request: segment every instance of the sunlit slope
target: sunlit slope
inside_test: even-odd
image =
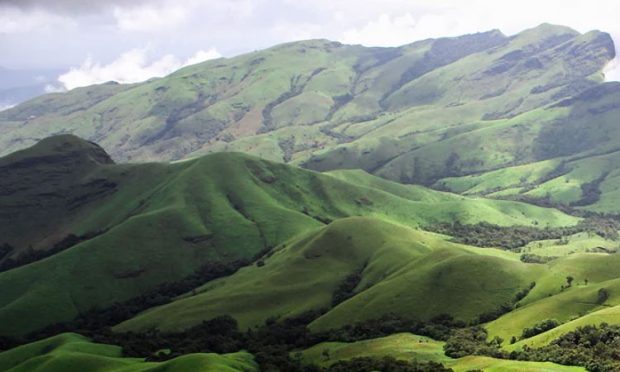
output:
[[[484,356],[469,356],[457,359],[453,359],[444,355],[443,350],[443,342],[433,340],[428,338],[407,333],[402,333],[380,338],[372,339],[349,343],[335,342],[327,342],[316,345],[303,351],[302,356],[304,362],[324,366],[328,366],[338,361],[362,357],[381,357],[388,356],[408,361],[414,358],[419,361],[433,361],[441,363],[457,372],[477,370],[492,371],[539,372],[577,372],[586,370],[580,367],[570,367],[547,362],[531,362],[497,359]]]
[[[422,227],[437,222],[460,221],[467,224],[486,221],[504,225],[541,225],[560,226],[576,224],[578,220],[553,209],[537,207],[522,203],[469,198],[428,190],[421,187],[392,184],[384,191],[379,189],[385,182],[367,174],[361,174],[351,181],[235,153],[221,153],[173,164],[158,163],[125,165],[85,163],[76,168],[68,163],[59,168],[53,156],[65,157],[77,148],[94,146],[72,136],[58,136],[19,154],[19,159],[40,159],[36,164],[12,162],[15,156],[2,159],[10,185],[22,185],[1,196],[4,205],[10,205],[17,211],[29,204],[21,218],[14,213],[1,216],[5,242],[15,246],[4,259],[21,259],[32,250],[43,252],[68,234],[91,235],[85,240],[49,257],[0,273],[0,334],[19,334],[35,330],[55,322],[68,320],[85,311],[135,297],[163,283],[176,281],[190,274],[208,262],[250,258],[259,252],[317,230],[332,220],[359,215],[413,227]],[[72,200],[80,200],[75,208]]]
[[[453,38],[429,39],[394,48],[368,48],[321,40],[294,42],[227,59],[223,58],[184,68],[166,77],[132,85],[104,84],[41,97],[0,113],[0,147],[5,154],[29,145],[38,139],[57,133],[72,133],[97,142],[109,149],[116,160],[174,160],[216,151],[242,151],[279,161],[295,161],[314,169],[359,168],[397,180],[409,182],[427,182],[455,172],[454,166],[465,172],[526,161],[528,157],[521,154],[522,142],[505,136],[522,132],[506,129],[504,122],[520,114],[533,112],[550,104],[576,95],[601,83],[603,67],[614,57],[613,43],[609,35],[597,31],[581,34],[567,27],[544,24],[509,37],[496,30]],[[458,144],[468,142],[466,152],[455,146],[445,153],[432,153],[429,147],[435,144]],[[467,153],[481,145],[488,145],[479,165]],[[504,135],[493,137],[502,140],[489,143],[480,138],[480,130]],[[522,131],[534,136],[537,128],[526,123]],[[462,159],[445,164],[454,151]]]
[[[575,254],[550,262],[544,275],[536,278],[536,286],[525,299],[520,302],[521,306],[513,311],[490,323],[486,326],[491,336],[499,336],[508,341],[514,335],[518,340],[524,328],[531,327],[547,319],[553,319],[566,324],[532,339],[532,345],[540,345],[542,340],[548,342],[563,333],[573,330],[579,325],[584,325],[588,324],[597,325],[602,322],[606,322],[610,324],[619,324],[620,320],[615,309],[620,303],[620,277],[617,268],[620,263],[620,256],[616,254]],[[605,298],[601,299],[598,292],[604,289],[609,295]],[[567,276],[573,277],[572,285],[567,288]],[[529,339],[523,342],[530,344]],[[522,345],[518,343],[514,346]]]
[[[460,319],[471,320],[482,313],[492,311],[510,300],[545,269],[540,266],[523,264],[516,259],[495,254],[493,249],[466,248],[447,242],[436,235],[373,219],[356,217],[336,221],[322,229],[281,246],[271,255],[264,258],[264,264],[247,267],[229,277],[217,280],[172,303],[148,311],[116,327],[117,331],[146,329],[154,327],[165,330],[180,330],[219,315],[229,314],[239,321],[241,328],[251,327],[263,323],[267,318],[292,316],[310,310],[331,309],[309,325],[312,330],[335,328],[366,319],[376,318],[388,313],[394,313],[407,318],[426,320],[442,313],[448,313]],[[361,272],[361,278],[350,299],[332,308],[332,295],[347,276]]]
[[[0,370],[13,372],[24,371],[58,372],[79,371],[125,372],[168,371],[200,371],[209,372],[258,371],[258,367],[250,354],[242,352],[231,354],[190,354],[178,357],[169,361],[157,363],[153,362],[146,362],[142,359],[122,357],[121,347],[116,346],[92,343],[86,338],[77,334],[64,333],[50,338],[17,347],[13,349],[0,353]]]

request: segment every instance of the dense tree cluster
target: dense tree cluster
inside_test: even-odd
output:
[[[453,370],[439,363],[431,361],[427,362],[409,361],[398,360],[391,357],[376,358],[370,357],[361,357],[349,360],[336,362],[325,370],[328,372],[349,372],[353,371],[360,372],[371,372],[375,371],[388,372],[449,372]]]
[[[0,260],[7,256],[12,252],[13,252],[15,248],[9,244],[7,243],[5,243],[0,245]]]
[[[597,294],[597,299],[596,303],[600,305],[604,304],[607,300],[609,297],[609,290],[608,290],[605,288],[600,288]]]
[[[453,223],[443,223],[424,227],[428,230],[452,236],[460,243],[482,247],[500,247],[506,249],[513,250],[524,246],[533,241],[552,239],[557,239],[583,231],[583,227],[539,228],[528,226],[512,226],[506,227],[493,224],[486,222],[481,222],[477,224],[462,224],[457,221]]]
[[[470,355],[486,355],[501,358],[506,358],[505,353],[499,349],[503,340],[497,336],[490,341],[487,341],[488,335],[487,330],[480,326],[475,326],[468,328],[455,330],[444,345],[444,351],[446,355],[454,358],[458,358]]]
[[[524,253],[520,255],[520,261],[525,263],[544,264],[558,258],[557,256],[541,256],[536,254],[528,253]]]
[[[96,232],[88,233],[84,235],[78,236],[74,234],[69,234],[60,241],[56,243],[49,249],[35,250],[30,247],[24,251],[15,258],[9,257],[3,260],[0,264],[0,272],[5,271],[34,262],[61,252],[79,243],[93,238],[103,233],[101,230]],[[4,243],[0,248],[0,259],[14,250],[14,247]]]
[[[464,322],[455,320],[449,315],[443,314],[433,318],[427,322],[420,322],[402,318],[402,317],[392,314],[387,314],[377,318],[363,321],[350,325],[346,325],[339,329],[333,330],[325,335],[326,340],[332,341],[351,342],[367,339],[389,336],[389,335],[400,332],[409,332],[439,340],[446,340],[450,335],[453,329],[467,326]]]
[[[458,221],[451,223],[441,223],[425,226],[426,230],[452,236],[456,242],[481,247],[499,247],[510,250],[517,250],[531,242],[543,240],[560,239],[577,233],[584,232],[595,234],[607,239],[617,239],[620,228],[620,222],[616,216],[602,216],[595,215],[587,217],[577,225],[568,227],[549,227],[541,228],[530,226],[501,226],[485,222],[481,222],[477,224],[463,224]]]
[[[561,324],[557,320],[553,319],[548,319],[540,322],[529,328],[524,328],[522,332],[521,339],[529,338],[537,335],[543,333],[556,327]]]
[[[96,341],[122,345],[125,355],[138,357],[148,355],[150,360],[164,360],[188,353],[203,352],[227,353],[243,349],[252,353],[261,367],[261,371],[324,371],[317,366],[304,366],[295,352],[326,341],[341,341],[352,342],[367,339],[387,336],[399,332],[408,332],[433,335],[440,339],[447,339],[455,327],[465,325],[461,322],[455,321],[450,316],[442,315],[426,323],[405,320],[395,315],[389,315],[327,332],[311,333],[306,326],[325,311],[310,311],[293,318],[287,318],[279,321],[268,319],[263,326],[249,330],[244,333],[238,331],[236,321],[226,316],[213,319],[179,333],[165,333],[154,331],[138,334],[134,333],[114,334],[108,331],[94,337]],[[427,371],[429,367],[444,368],[439,364],[431,364],[411,362],[396,363],[372,358],[354,362],[362,364],[341,364],[334,369],[330,367],[325,371],[340,371],[347,366],[368,367],[386,365],[391,367],[385,371]],[[158,350],[170,350],[170,353],[158,354]],[[434,369],[442,372],[448,369]],[[362,371],[367,369],[348,369]]]
[[[598,177],[590,182],[582,183],[581,188],[582,195],[580,199],[576,201],[570,203],[570,207],[579,206],[584,206],[593,204],[599,201],[601,193],[599,188],[601,183],[607,178],[609,172],[604,172]]]
[[[546,346],[539,348],[532,348],[525,345],[522,350],[509,352],[504,351],[499,347],[503,341],[500,337],[496,337],[489,341],[487,331],[479,326],[455,330],[444,346],[445,355],[457,358],[469,355],[485,355],[505,359],[536,361],[547,361],[565,365],[580,366],[594,372],[611,372],[620,370],[620,325],[609,325],[604,323],[599,326],[587,326],[578,328],[574,331],[565,334],[556,339]],[[553,325],[555,321],[550,320],[523,331],[524,335],[538,332]]]
[[[367,264],[364,264],[361,269],[349,275],[341,282],[332,296],[332,308],[344,301],[354,296],[355,292],[354,291],[360,282],[362,278],[362,274]]]
[[[524,346],[522,351],[511,353],[510,357],[514,359],[525,360],[548,361],[566,365],[582,366],[592,372],[611,372],[620,370],[620,326],[603,324],[599,326],[589,326],[581,327],[560,337],[544,347],[535,349]]]
[[[419,322],[406,319],[390,314],[378,318],[360,322],[327,332],[311,333],[306,326],[325,312],[325,310],[307,312],[296,317],[278,320],[269,318],[263,326],[241,332],[233,318],[225,316],[215,318],[180,332],[162,332],[155,330],[140,332],[114,333],[109,329],[123,316],[110,314],[96,321],[81,318],[72,322],[51,327],[24,340],[0,339],[0,347],[6,349],[63,332],[75,332],[86,335],[96,342],[122,346],[125,357],[144,357],[154,361],[166,360],[186,353],[207,352],[227,353],[245,349],[252,353],[263,371],[324,371],[316,366],[302,366],[301,360],[295,357],[295,350],[301,350],[326,341],[352,342],[386,336],[401,332],[409,332],[441,340],[447,340],[455,330],[466,326],[464,322],[454,320],[450,315],[440,315],[427,322]],[[428,365],[420,364],[415,368],[426,368]],[[119,308],[110,308],[109,312],[116,312]],[[104,326],[104,320],[110,321]],[[409,369],[392,369],[397,371]]]
[[[518,292],[512,300],[501,305],[497,308],[491,311],[480,314],[477,318],[473,323],[473,325],[481,324],[489,322],[494,320],[507,313],[511,311],[518,306],[518,302],[527,296],[531,290],[535,287],[536,283],[532,281],[529,286],[525,288]]]

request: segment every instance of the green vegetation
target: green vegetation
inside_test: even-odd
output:
[[[113,158],[124,161],[180,160],[220,151],[241,151],[272,160],[289,162],[320,171],[357,168],[400,182],[429,184],[461,193],[546,200],[592,211],[617,213],[617,128],[614,124],[617,111],[618,83],[603,83],[602,70],[615,54],[610,35],[596,31],[581,34],[566,27],[544,24],[508,38],[496,31],[458,37],[422,41],[396,48],[366,48],[322,40],[294,42],[232,58],[209,61],[182,69],[166,77],[132,85],[106,84],[40,97],[0,114],[0,145],[4,155],[33,144],[37,140],[57,133],[71,133],[97,142],[112,151]]]
[[[365,215],[393,223],[411,226],[426,226],[437,221],[460,220],[467,224],[490,220],[503,225],[531,225],[535,219],[545,221],[551,226],[573,225],[580,220],[555,210],[536,207],[516,202],[483,200],[434,191],[417,186],[406,186],[390,183],[391,192],[378,188],[387,182],[367,174],[357,174],[354,180],[316,173],[239,154],[217,154],[174,164],[115,165],[99,147],[72,136],[60,136],[48,139],[33,147],[0,160],[5,177],[0,178],[0,183],[7,192],[0,195],[3,211],[0,216],[2,237],[10,247],[2,262],[31,263],[0,273],[0,334],[24,334],[61,321],[67,321],[96,307],[103,308],[141,296],[163,284],[183,280],[211,262],[229,263],[241,259],[250,259],[257,254],[316,233],[325,223],[348,216]],[[330,284],[329,290],[321,295],[331,299],[333,291]],[[362,227],[352,230],[348,235],[356,234]],[[368,186],[357,183],[363,178]],[[333,278],[339,283],[345,278]],[[443,238],[433,237],[439,243]]]
[[[533,327],[524,329],[521,336],[521,339],[529,338],[547,331],[552,329],[558,326],[559,322],[553,319],[548,319],[534,325]]]
[[[553,341],[548,345],[541,348],[534,349],[524,346],[523,350],[513,353],[516,358],[535,360],[543,360],[552,361],[564,364],[585,366],[589,371],[599,372],[616,371],[620,368],[620,364],[618,351],[620,346],[620,328],[617,326],[610,326],[603,322],[599,327],[595,326],[590,326],[580,327],[573,331],[563,335]]]
[[[447,356],[443,353],[444,342],[438,341],[408,333],[399,333],[389,336],[348,343],[338,342],[324,342],[307,349],[301,353],[304,362],[310,364],[316,364],[320,366],[330,366],[338,361],[366,357],[380,358],[388,356],[405,361],[413,360],[440,363],[457,372],[461,372],[477,370],[492,371],[575,371],[585,371],[579,367],[570,367],[548,362],[537,362],[499,359],[486,356],[467,356],[462,358],[454,359]]]
[[[109,372],[120,371],[135,372],[164,370],[169,371],[228,371],[258,371],[258,367],[250,354],[241,352],[232,354],[188,354],[162,363],[146,362],[141,358],[131,358],[123,357],[120,347],[93,343],[84,337],[76,334],[65,333],[43,340],[25,345],[0,353],[0,370],[13,372],[24,371],[82,371],[93,370]]]
[[[532,265],[525,265],[514,259],[502,258],[487,253],[488,249],[466,249],[429,233],[414,230],[374,219],[356,217],[338,220],[316,232],[310,233],[277,249],[264,260],[264,265],[245,267],[229,277],[213,281],[174,302],[148,311],[116,327],[118,331],[139,331],[154,327],[164,330],[180,330],[215,316],[230,315],[238,320],[242,329],[261,324],[270,317],[288,317],[305,311],[331,308],[333,295],[348,276],[359,273],[360,267],[365,267],[353,295],[310,324],[312,330],[328,330],[391,312],[409,319],[426,320],[444,312],[462,320],[471,321],[512,301],[520,290],[529,286],[531,278],[540,275],[545,269]],[[427,298],[428,302],[419,302],[419,298]]]
[[[610,36],[597,31],[581,34],[565,27],[542,25],[509,38],[496,31],[454,38],[427,40],[397,48],[368,48],[318,40],[291,43],[236,57],[186,67],[165,78],[132,85],[105,84],[41,97],[0,113],[0,145],[7,156],[0,159],[0,347],[0,370],[237,370],[294,371],[389,370],[582,371],[617,371],[620,313],[619,234],[618,83],[603,83],[602,69],[615,55]],[[98,145],[74,136],[96,140],[113,151],[111,157]],[[116,164],[111,158],[124,161],[175,161]]]

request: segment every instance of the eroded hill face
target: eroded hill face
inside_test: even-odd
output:
[[[438,176],[421,173],[426,155],[414,156],[422,161],[413,172],[392,169],[396,167],[412,169],[412,153],[421,147],[485,127],[496,126],[498,120],[510,118],[579,93],[602,82],[601,70],[614,55],[613,43],[606,33],[594,32],[582,35],[566,27],[543,25],[508,38],[497,31],[444,39],[427,40],[396,48],[367,48],[320,40],[296,42],[229,59],[221,59],[185,68],[165,78],[134,85],[107,84],[74,90],[67,94],[47,95],[0,114],[3,152],[8,153],[32,143],[33,139],[61,132],[69,132],[97,142],[111,150],[113,158],[124,161],[174,160],[212,151],[239,150],[274,160],[303,162],[307,167],[323,170],[346,167],[357,167],[407,182],[426,182]]]
[[[28,146],[39,138],[58,133],[72,133],[105,146],[115,160],[136,162],[184,159],[219,151],[239,151],[320,171],[355,168],[398,182],[423,184],[458,192],[553,202],[604,212],[619,212],[618,207],[609,207],[618,188],[613,164],[618,147],[615,118],[620,116],[616,83],[603,83],[603,68],[616,55],[610,35],[596,31],[580,34],[566,27],[545,24],[510,37],[495,31],[453,38],[426,40],[396,48],[367,48],[320,40],[295,42],[229,59],[220,59],[185,68],[167,77],[133,85],[106,84],[77,89],[65,94],[47,95],[0,113],[0,147],[3,154]],[[580,170],[594,162],[590,172]]]

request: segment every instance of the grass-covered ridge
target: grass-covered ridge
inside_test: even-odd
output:
[[[349,343],[337,342],[327,342],[316,345],[301,352],[303,362],[316,364],[322,366],[328,366],[342,360],[348,360],[361,357],[380,357],[389,356],[404,360],[434,361],[441,363],[457,372],[461,372],[474,370],[495,371],[525,371],[572,372],[585,371],[585,368],[564,366],[546,362],[534,362],[505,360],[482,356],[471,356],[455,359],[445,356],[443,349],[444,343],[429,338],[408,333],[401,333],[385,337]]]
[[[0,180],[5,190],[0,199],[8,213],[2,214],[3,244],[11,247],[3,256],[4,261],[15,260],[23,265],[0,273],[0,334],[17,334],[32,331],[56,322],[69,320],[93,307],[105,307],[117,301],[124,301],[148,291],[163,283],[180,280],[209,262],[249,259],[260,252],[317,231],[331,221],[350,216],[366,216],[397,225],[420,227],[437,222],[460,221],[464,223],[491,222],[503,225],[534,225],[537,221],[554,226],[574,225],[579,220],[553,209],[537,207],[522,203],[471,198],[429,190],[419,186],[404,186],[382,180],[365,173],[332,175],[322,174],[237,153],[220,153],[178,163],[112,164],[99,147],[67,135],[51,138],[32,148],[0,160],[5,177]],[[61,246],[63,250],[47,251],[71,234],[83,238]]]
[[[8,154],[53,134],[70,133],[101,143],[118,161],[153,161],[186,159],[213,152],[239,151],[316,170],[359,169],[396,181],[431,185],[454,192],[503,198],[527,198],[605,213],[618,213],[617,151],[618,83],[604,81],[603,69],[616,54],[610,35],[597,31],[581,34],[566,27],[544,24],[509,37],[495,31],[458,37],[426,40],[395,48],[367,48],[320,40],[294,42],[231,58],[214,60],[181,69],[167,77],[129,86],[110,83],[39,97],[0,114],[0,154]]]
[[[328,330],[393,313],[408,319],[428,320],[444,312],[464,321],[474,321],[481,314],[491,312],[509,302],[535,278],[544,274],[544,266],[522,264],[516,256],[493,249],[469,248],[447,242],[441,237],[374,219],[356,217],[336,221],[324,228],[279,247],[258,264],[243,269],[229,277],[214,281],[193,291],[175,302],[148,311],[116,327],[117,331],[139,331],[155,327],[167,331],[179,331],[213,317],[229,314],[238,320],[242,329],[259,325],[271,318],[282,318],[294,316],[306,311],[328,309],[330,310],[309,325],[312,331]],[[333,295],[347,277],[357,273],[359,277],[353,288],[350,297],[341,303],[333,303]]]
[[[121,348],[117,346],[93,343],[86,338],[77,334],[65,333],[46,339],[18,347],[8,351],[0,352],[0,370],[14,372],[29,371],[56,371],[61,372],[72,371],[133,372],[159,371],[164,370],[173,372],[192,371],[215,372],[258,371],[258,367],[254,361],[251,354],[241,352],[233,354],[189,354],[164,362],[147,362],[140,358],[131,358],[123,357]]]
[[[133,85],[106,84],[74,90],[68,93],[43,96],[0,114],[4,154],[32,144],[34,139],[60,133],[72,133],[98,142],[106,148],[114,149],[112,155],[119,160],[173,160],[213,151],[232,150],[248,152],[270,159],[303,162],[314,169],[361,168],[398,180],[425,181],[459,171],[489,167],[525,160],[517,150],[521,143],[510,139],[488,144],[485,157],[476,158],[452,145],[466,143],[475,150],[489,135],[514,131],[507,125],[507,120],[523,113],[533,112],[543,118],[555,115],[537,110],[601,84],[603,67],[615,55],[610,35],[597,31],[581,34],[566,27],[544,24],[509,37],[496,30],[472,35],[421,41],[395,48],[366,48],[322,40],[311,40],[285,44],[228,59],[220,59],[184,68],[167,77]],[[525,121],[522,135],[536,135],[537,125]],[[418,161],[414,169],[409,165],[416,157]],[[441,155],[439,148],[451,149]],[[461,158],[454,160],[453,153]]]

